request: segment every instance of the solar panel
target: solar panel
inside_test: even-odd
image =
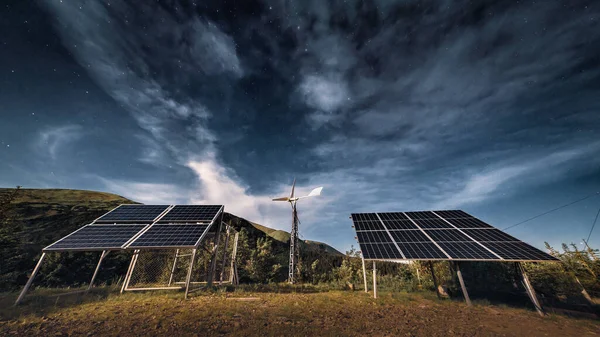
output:
[[[368,259],[453,260],[490,261],[556,261],[557,259],[501,231],[461,210],[442,210],[436,211],[369,213],[354,213],[352,217],[357,236],[364,258]]]
[[[94,224],[87,225],[65,237],[51,245],[43,249],[43,251],[91,250],[102,250],[119,249],[147,226],[142,224],[112,225],[99,225]]]
[[[211,222],[222,208],[222,205],[176,205],[163,216],[157,223],[184,223],[207,222]]]
[[[446,220],[453,225],[458,228],[493,228],[492,226],[476,218],[471,217],[473,218],[467,218],[455,219],[451,218],[447,219]]]
[[[95,223],[151,223],[169,207],[168,205],[121,205],[107,213],[95,221]]]
[[[438,229],[447,228],[451,229],[454,228],[452,225],[442,219],[438,218],[436,219],[414,219],[413,221],[420,227],[424,229],[431,229],[436,228]]]
[[[481,260],[499,260],[499,258],[476,242],[470,241],[472,242],[437,242],[440,247],[451,257],[454,259]]]
[[[505,260],[530,260],[534,261],[539,260],[557,260],[556,258],[537,249],[523,242],[486,242],[481,243],[495,252]]]
[[[447,259],[447,256],[432,242],[421,242],[419,243],[397,243],[400,249],[406,257],[408,259],[417,259],[421,260],[430,259]]]
[[[359,245],[361,248],[362,253],[365,259],[402,259],[403,257],[393,243],[389,243],[371,244],[360,243]]]
[[[166,248],[173,247],[177,248],[184,247],[195,247],[210,225],[186,224],[154,224],[144,232],[136,239],[128,245],[128,248]]]
[[[368,231],[381,230],[385,230],[385,229],[380,221],[376,220],[377,221],[358,221],[354,223],[354,225],[357,231]]]

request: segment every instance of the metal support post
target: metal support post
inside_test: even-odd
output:
[[[132,274],[136,264],[139,253],[139,250],[135,250],[127,273],[121,289],[121,293],[123,293],[123,291],[128,289],[129,284],[131,277]]]
[[[434,267],[432,261],[429,261],[429,265],[431,272],[432,278],[434,285],[437,297],[439,298],[437,299],[441,299],[441,296],[439,292],[437,280],[435,274]]]
[[[229,281],[233,284],[238,284],[240,282],[237,278],[237,260],[236,262],[237,254],[237,250],[238,244],[239,234],[240,233],[236,232],[234,238],[234,244],[232,252],[230,270],[230,279]],[[234,282],[234,275],[235,277],[235,283]]]
[[[219,280],[219,284],[222,284],[224,276],[225,267],[227,260],[227,253],[228,245],[230,237],[230,231],[231,229],[229,225],[226,225],[226,238],[224,248],[223,258]]]
[[[373,261],[373,283],[374,297],[376,300],[377,296],[377,290],[376,273],[376,263],[377,262]]]
[[[168,284],[168,286],[171,286],[173,279],[174,273],[176,268],[177,262],[179,255],[180,250],[178,249],[177,248],[174,261],[171,272]]]
[[[87,293],[92,288],[96,277],[103,259],[107,256],[110,251],[105,251],[107,250],[103,251],[100,257],[99,261],[91,279],[90,283],[86,291]]]
[[[364,280],[364,291],[367,292],[368,292],[368,286],[366,270],[365,261],[363,256],[362,261],[363,276]]]
[[[298,219],[297,214],[296,201],[291,201],[293,217],[292,228],[290,234],[290,254],[289,258],[288,279],[288,283],[293,284],[295,283],[295,279],[296,267],[298,256]]]
[[[536,310],[540,316],[544,316],[545,314],[541,305],[538,300],[537,296],[521,263],[517,262],[515,262],[522,275],[522,281],[525,288]]]
[[[456,273],[458,277],[462,291],[463,295],[468,306],[471,306],[472,304],[468,293],[464,282],[460,268],[459,263],[455,263],[454,265],[456,270]]]
[[[193,267],[195,260],[196,253],[197,249],[193,249],[191,257],[190,264],[186,280],[185,299],[189,298],[188,297],[189,287],[191,279],[192,271],[193,271]]]
[[[221,228],[223,217],[223,213],[221,213],[221,218],[218,225],[217,231],[215,235],[215,245],[213,255],[211,259],[210,272],[209,270],[207,281],[207,287],[211,287],[214,279],[215,279],[216,268],[218,253],[218,248],[220,240]]]
[[[39,270],[43,260],[45,257],[46,253],[42,253],[42,254],[32,273],[27,282],[25,286],[17,299],[15,303],[15,306],[19,304],[22,300],[30,287],[32,283],[34,278]]]

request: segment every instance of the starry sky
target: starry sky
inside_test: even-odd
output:
[[[5,0],[0,13],[0,187],[91,189],[116,193],[144,203],[223,203],[229,212],[270,227],[289,230],[291,219],[289,206],[269,199],[287,195],[295,177],[299,195],[324,185],[323,195],[299,202],[301,238],[326,242],[343,251],[356,244],[349,216],[351,212],[462,209],[501,229],[600,190],[600,4],[596,1],[527,1],[249,0],[189,1],[49,0],[35,1]],[[597,196],[511,229],[507,232],[540,248],[545,240],[556,246],[563,242],[578,244],[587,236],[600,203]],[[590,239],[591,246],[600,244],[600,229]]]

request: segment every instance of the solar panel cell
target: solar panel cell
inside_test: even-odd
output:
[[[414,220],[417,219],[438,219],[440,218],[433,213],[434,212],[428,211],[419,211],[415,212],[404,212],[408,217]]]
[[[404,254],[407,259],[445,259],[448,257],[437,247],[436,247],[434,243],[420,242],[422,243],[397,243],[400,249]]]
[[[390,233],[393,238],[395,242],[432,242],[422,231],[418,230],[399,230],[395,231],[391,230]]]
[[[206,222],[212,221],[221,209],[222,205],[176,205],[163,216],[157,223],[183,223]]]
[[[472,237],[474,240],[482,242],[489,241],[493,241],[508,242],[512,241],[517,242],[521,241],[508,234],[496,229],[463,229],[463,232]]]
[[[415,219],[413,220],[417,225],[423,229],[436,229],[434,228],[441,229],[445,228],[449,229],[453,229],[454,227],[443,220],[439,218],[435,218],[437,219]]]
[[[354,222],[355,221],[379,221],[379,220],[375,213],[356,213],[351,215]]]
[[[467,236],[456,229],[441,229],[431,230],[432,229],[424,231],[436,242],[443,241],[448,242],[471,241]]]
[[[400,212],[388,212],[384,213],[377,213],[381,218],[383,220],[409,220],[407,216],[404,213]]]
[[[439,246],[454,259],[467,259],[474,260],[483,259],[487,260],[492,259],[499,259],[496,256],[475,242],[438,242]]]
[[[511,260],[558,260],[552,256],[537,249],[523,242],[483,242],[482,244],[489,248],[504,259]]]
[[[386,231],[368,231],[363,232],[357,232],[357,237],[359,242],[368,243],[390,243],[392,242],[390,237],[389,236]]]
[[[447,221],[458,228],[464,229],[465,228],[493,228],[493,227],[486,223],[476,218],[463,218],[459,219],[447,219]]]
[[[377,231],[386,229],[383,226],[380,221],[376,220],[377,221],[363,221],[355,222],[354,225],[356,230],[359,231],[373,231],[373,230]]]
[[[358,245],[360,245],[362,254],[365,259],[402,259],[402,256],[398,250],[393,243],[368,244],[362,243]]]
[[[443,211],[435,211],[435,213],[443,218],[447,219],[454,218],[470,218],[474,217],[465,212],[461,210],[445,210]]]
[[[399,220],[393,220],[389,221],[383,221],[385,226],[388,230],[407,229],[418,229],[418,228],[412,221],[408,220],[403,220],[405,221]]]

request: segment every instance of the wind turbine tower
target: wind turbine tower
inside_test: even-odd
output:
[[[294,193],[296,180],[295,178],[292,187],[290,196],[288,197],[275,198],[273,201],[286,201],[290,203],[292,208],[292,227],[290,241],[289,273],[288,277],[288,281],[291,285],[295,283],[295,272],[296,264],[299,254],[298,235],[299,237],[298,228],[299,220],[298,218],[296,205],[298,200],[309,197],[318,196],[321,194],[323,187],[319,187],[312,190],[308,195],[300,197],[295,197]]]

